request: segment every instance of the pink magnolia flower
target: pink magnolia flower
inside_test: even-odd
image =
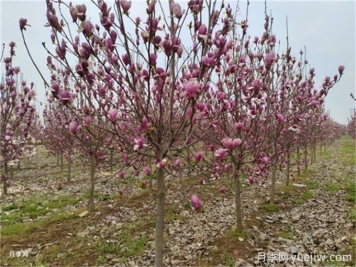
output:
[[[72,134],[76,134],[77,133],[79,129],[78,125],[76,121],[72,121],[74,122],[70,122],[69,125],[69,130]]]
[[[219,190],[220,193],[223,194],[227,191],[227,190],[226,186],[222,186]]]
[[[240,138],[233,139],[231,138],[225,138],[221,141],[223,145],[226,149],[234,150],[232,149],[234,149],[240,145],[241,145],[242,141]]]
[[[108,113],[109,119],[113,122],[115,122],[117,120],[118,116],[118,111],[115,109],[110,109]]]
[[[284,123],[286,121],[284,116],[282,114],[278,114],[277,117],[277,118],[280,123]]]
[[[262,162],[265,164],[268,164],[270,160],[269,157],[265,156],[262,158]]]
[[[26,30],[26,26],[31,26],[27,24],[27,19],[21,18],[19,21],[20,28],[21,32],[22,30]]]
[[[125,173],[122,171],[121,170],[118,174],[118,175],[120,179],[124,179],[125,177]]]
[[[147,187],[147,181],[148,183],[147,179],[145,179],[142,181],[141,188],[144,189]]]
[[[91,118],[88,116],[87,115],[84,119],[84,123],[83,123],[85,127],[90,127],[91,123]]]
[[[338,69],[340,75],[342,75],[344,71],[345,67],[342,65],[340,65]]]
[[[171,6],[173,15],[178,19],[180,19],[182,16],[185,10],[183,10],[183,13],[180,5],[176,3],[172,3]]]
[[[202,203],[198,197],[199,196],[193,195],[192,194],[191,200],[191,202],[190,200],[192,207],[195,208],[193,209],[197,211],[201,210],[202,206]]]
[[[218,159],[223,159],[227,154],[228,149],[223,149],[219,148],[221,149],[216,150],[215,155]]]
[[[149,167],[145,167],[143,171],[146,175],[151,175],[151,169]]]
[[[195,158],[196,162],[200,162],[203,158],[203,154],[201,152],[197,152],[195,155]]]
[[[6,184],[9,188],[12,184],[12,180],[8,180],[10,179],[6,180]]]
[[[190,98],[194,98],[199,91],[200,91],[200,83],[197,81],[188,81],[185,86],[186,94],[187,97]]]
[[[135,144],[134,146],[134,150],[137,150],[143,148],[144,146],[148,146],[145,143],[144,139],[141,136],[134,139]]]
[[[180,159],[176,159],[174,165],[175,167],[179,167],[180,161]]]
[[[120,0],[120,5],[123,10],[125,14],[128,14],[129,9],[130,10],[132,3],[131,1],[125,0]]]
[[[123,195],[123,191],[124,190],[120,189],[119,188],[118,193],[121,197]]]
[[[167,164],[167,160],[165,157],[162,161],[157,164],[157,168],[165,168]]]
[[[275,53],[268,53],[265,57],[265,64],[267,68],[271,66],[274,63],[275,59]]]

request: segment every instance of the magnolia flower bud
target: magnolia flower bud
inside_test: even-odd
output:
[[[190,201],[193,208],[197,211],[201,210],[202,206],[202,202],[200,200],[196,195],[192,195],[191,200],[192,201]]]

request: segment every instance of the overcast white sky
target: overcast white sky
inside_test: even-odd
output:
[[[351,112],[355,107],[355,103],[349,96],[352,91],[356,96],[355,85],[355,76],[356,72],[355,65],[355,14],[356,10],[354,1],[267,1],[269,13],[271,11],[274,18],[273,30],[282,44],[281,49],[285,49],[286,27],[286,16],[288,16],[289,28],[289,41],[296,56],[305,45],[307,49],[307,57],[310,65],[316,69],[316,84],[317,90],[325,76],[333,76],[337,71],[339,65],[345,65],[345,73],[341,81],[332,89],[326,100],[326,109],[330,111],[332,118],[340,123],[346,124]],[[22,41],[18,23],[20,18],[27,18],[30,26],[26,32],[26,37],[32,54],[43,73],[47,75],[46,59],[47,55],[40,43],[45,42],[50,47],[50,30],[44,27],[46,20],[46,8],[45,1],[18,1],[14,0],[8,1],[0,0],[0,43],[6,43],[5,57],[8,55],[8,43],[12,41],[17,43],[15,65],[20,66],[24,74],[24,78],[29,82],[34,81],[37,85],[37,101],[45,102],[45,94],[42,82],[39,75],[30,61]],[[249,35],[254,36],[262,36],[264,20],[264,2],[251,0],[249,12]],[[88,1],[71,1],[76,4],[85,3],[89,11],[97,18],[98,10]],[[133,12],[146,12],[142,1],[132,1]],[[241,18],[245,13],[246,1],[240,1]],[[235,5],[237,1],[224,1]],[[186,2],[179,2],[185,9]],[[111,5],[113,1],[106,1]]]

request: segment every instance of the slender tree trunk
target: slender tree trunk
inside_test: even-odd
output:
[[[155,267],[162,267],[163,265],[163,258],[164,250],[163,252],[164,244],[164,218],[165,198],[166,190],[165,186],[164,175],[164,169],[162,168],[157,168],[156,172],[157,178],[157,185],[158,189],[157,196],[157,209],[156,218],[155,241]]]
[[[90,162],[90,190],[89,194],[88,209],[90,212],[94,211],[95,208],[94,203],[94,194],[95,178],[94,180],[95,174],[95,170],[94,157],[95,156],[91,155]]]
[[[7,185],[6,181],[8,178],[7,179],[8,175],[8,167],[7,162],[4,162],[4,169],[6,177],[7,178],[3,178],[3,196],[4,198],[7,194]]]
[[[316,162],[316,150],[317,144],[316,144],[313,149],[314,163]]]
[[[110,170],[112,174],[113,172],[113,149],[111,149],[110,154]]]
[[[152,191],[153,187],[153,178],[152,175],[153,177],[152,173],[153,175],[152,163],[150,160],[150,165],[151,175],[149,177],[149,190]]]
[[[300,173],[300,166],[301,168],[300,159],[300,150],[298,146],[297,149],[297,171],[299,175]]]
[[[63,159],[63,154],[62,152],[60,156],[61,166],[61,173],[63,173],[64,166]]]
[[[68,160],[68,165],[67,178],[67,182],[70,182],[71,178],[71,166],[72,164],[70,160]]]
[[[60,154],[58,152],[56,155],[56,167],[60,166],[59,165],[60,158]]]
[[[270,204],[275,204],[275,191],[276,181],[277,165],[276,163],[273,163],[272,168],[272,176],[271,181],[270,198]]]
[[[239,166],[237,166],[234,171],[234,175],[235,193],[235,197],[236,217],[236,229],[238,232],[242,232],[243,230],[243,214],[242,210],[241,191],[241,186],[239,173],[240,169]]]
[[[287,156],[287,174],[286,183],[287,187],[289,185],[290,175],[290,174],[291,158],[289,149],[288,147]]]
[[[19,160],[17,165],[17,169],[20,170],[21,168],[20,160]]]
[[[307,158],[308,154],[308,150],[306,146],[304,149],[304,161],[305,169],[308,169],[308,156]]]
[[[272,164],[272,173],[271,182],[270,199],[270,203],[273,204],[275,203],[275,188],[276,182],[277,164],[277,157],[278,159],[277,150],[277,143],[275,143],[273,147]]]

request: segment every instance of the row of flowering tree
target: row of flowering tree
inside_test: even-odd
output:
[[[7,195],[7,186],[11,183],[9,178],[9,167],[16,162],[29,151],[25,150],[26,147],[32,151],[33,147],[29,148],[27,146],[31,140],[29,134],[30,128],[35,116],[35,112],[34,99],[35,93],[33,89],[34,84],[32,82],[29,86],[25,80],[19,81],[20,68],[15,66],[12,64],[15,56],[15,50],[16,44],[12,41],[9,45],[10,50],[8,58],[3,56],[5,51],[2,51],[0,61],[4,61],[4,75],[0,84],[0,154],[1,176],[3,187],[3,196]]]
[[[94,175],[105,155],[113,150],[120,155],[119,175],[122,179],[127,171],[134,171],[136,175],[151,174],[152,161],[156,167],[157,204],[155,238],[155,266],[163,266],[164,214],[166,191],[165,178],[167,173],[207,162],[212,169],[213,176],[218,177],[222,171],[232,170],[235,185],[236,221],[238,231],[243,229],[240,182],[242,173],[249,173],[251,182],[260,179],[265,182],[268,176],[268,170],[272,170],[271,202],[274,198],[275,174],[281,160],[291,153],[298,142],[299,134],[313,123],[312,118],[323,117],[322,102],[328,91],[340,78],[326,78],[320,90],[314,89],[314,69],[305,74],[306,63],[291,56],[291,48],[287,47],[286,53],[278,54],[276,46],[277,41],[270,28],[270,19],[267,15],[263,35],[252,39],[247,34],[248,20],[236,23],[236,15],[230,5],[215,1],[192,0],[184,7],[172,0],[166,2],[147,0],[145,18],[131,16],[131,1],[124,0],[116,1],[112,8],[101,0],[92,5],[100,11],[100,25],[88,19],[86,5],[76,5],[59,2],[57,9],[52,1],[46,0],[47,16],[52,48],[43,43],[44,49],[48,53],[47,64],[51,72],[50,78],[41,72],[44,83],[51,93],[47,121],[53,123],[59,118],[74,140],[73,144],[87,160],[91,168],[91,195],[94,189]],[[28,25],[26,19],[20,19],[20,28],[30,56],[24,33]],[[201,209],[201,204],[195,195],[191,202],[196,209]],[[208,147],[214,155],[202,150]],[[339,74],[343,73],[343,67],[339,67]],[[94,205],[90,201],[89,208],[93,209]]]
[[[347,131],[350,136],[354,139],[356,139],[356,112],[354,112],[354,113],[351,117],[348,123],[347,127]]]

